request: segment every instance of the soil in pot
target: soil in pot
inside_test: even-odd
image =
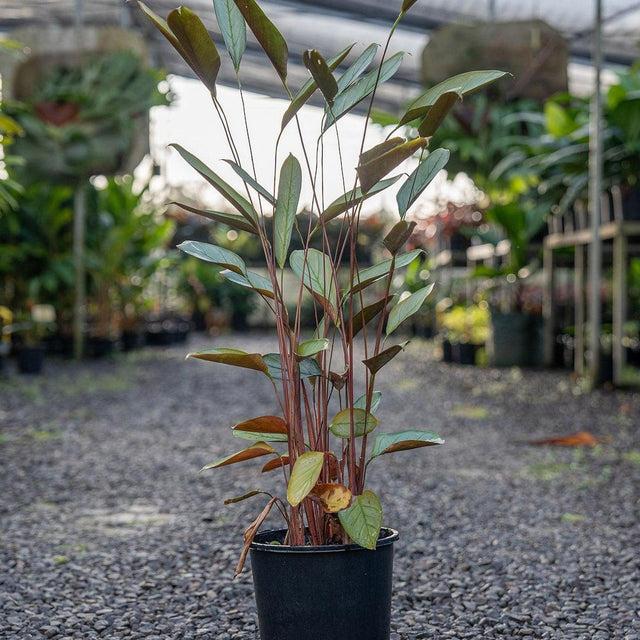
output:
[[[318,640],[389,640],[393,560],[393,545],[399,537],[397,532],[391,529],[383,529],[375,551],[367,550],[355,544],[312,547],[292,547],[283,545],[285,530],[258,533],[250,549],[250,553],[261,640],[300,640],[307,638]]]

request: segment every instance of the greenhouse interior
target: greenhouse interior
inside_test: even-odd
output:
[[[6,504],[0,504],[0,625],[7,638],[214,638],[220,640],[392,640],[524,637],[608,640],[640,639],[637,541],[640,531],[640,3],[633,0],[386,0],[190,0],[183,8],[168,0],[0,0],[0,453]],[[331,579],[269,566],[277,548],[389,549],[396,543],[394,587],[380,606],[370,578],[351,584],[342,566]],[[262,469],[236,463],[272,455]],[[261,544],[265,530],[282,529],[287,533]],[[368,612],[357,614],[354,594],[368,602]]]

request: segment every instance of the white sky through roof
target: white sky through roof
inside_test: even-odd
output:
[[[234,172],[221,159],[232,157],[227,142],[207,91],[199,82],[183,78],[173,78],[171,84],[178,97],[172,108],[156,108],[152,115],[152,152],[163,167],[169,185],[176,187],[185,186],[186,193],[192,193],[207,183],[172,149],[167,148],[170,143],[178,143],[196,155],[240,191],[242,184]],[[274,162],[273,152],[282,116],[289,103],[284,100],[248,93],[245,97],[250,130],[253,138],[256,173],[259,182],[269,191],[273,191]],[[341,157],[336,141],[335,126],[326,134],[324,147],[325,185],[325,206],[353,187],[364,119],[360,116],[348,115],[338,121],[342,162],[345,168],[346,184],[342,183],[340,176]],[[237,90],[219,86],[218,97],[226,112],[243,156],[243,167],[251,168],[242,115],[242,106]],[[296,124],[292,121],[286,129],[278,153],[278,169],[290,151],[296,156],[303,167],[303,191],[300,204],[309,207],[312,195],[309,178],[304,166],[304,156],[301,150]],[[301,130],[308,146],[307,151],[313,161],[322,112],[319,108],[307,106],[300,111]],[[372,197],[364,209],[370,212],[381,209],[394,210],[395,191],[391,188],[385,195]],[[197,193],[209,207],[223,207],[223,200],[212,188]],[[368,125],[366,149],[384,140],[385,134],[379,126]],[[416,163],[410,159],[399,170],[409,172]]]

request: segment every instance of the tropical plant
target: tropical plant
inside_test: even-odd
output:
[[[258,182],[249,163],[243,167],[238,151],[239,137],[234,137],[216,92],[216,78],[222,59],[201,20],[185,6],[170,12],[166,21],[140,2],[141,9],[184,59],[210,92],[214,107],[224,125],[232,159],[226,160],[244,184],[242,194],[186,149],[173,144],[178,153],[233,206],[236,212],[200,211],[203,216],[256,235],[264,252],[268,276],[253,273],[236,253],[216,245],[186,240],[179,247],[183,252],[224,268],[223,274],[234,283],[256,291],[274,314],[278,353],[259,354],[221,347],[189,354],[193,358],[253,370],[267,377],[273,387],[282,415],[260,415],[233,426],[233,435],[252,444],[202,467],[209,470],[261,457],[270,458],[262,470],[282,473],[286,483],[286,498],[270,495],[265,508],[245,532],[245,544],[238,570],[257,531],[274,505],[287,523],[286,545],[321,545],[352,540],[365,548],[375,548],[384,516],[380,500],[366,485],[370,464],[385,454],[443,443],[436,433],[412,428],[392,433],[375,433],[379,421],[375,416],[382,397],[375,385],[382,370],[406,345],[392,340],[401,323],[419,310],[434,286],[429,284],[398,301],[390,291],[394,273],[410,264],[422,250],[402,251],[416,223],[405,220],[408,209],[445,164],[449,154],[445,149],[428,150],[429,139],[455,101],[503,76],[501,71],[483,71],[461,74],[427,90],[407,108],[400,120],[401,125],[416,121],[418,135],[408,140],[392,136],[371,148],[365,148],[369,118],[364,120],[359,160],[355,175],[337,168],[345,193],[326,202],[324,175],[337,169],[323,164],[323,144],[328,135],[340,136],[341,118],[363,102],[369,115],[379,86],[393,76],[402,61],[402,52],[387,57],[389,39],[384,45],[381,64],[367,72],[377,47],[368,47],[341,73],[334,73],[352,51],[353,45],[326,60],[316,49],[305,50],[302,59],[311,76],[297,92],[288,87],[287,73],[288,47],[282,35],[254,0],[213,0],[218,23],[234,68],[239,75],[247,24],[278,74],[289,103],[282,117],[281,130],[296,124],[299,110],[318,89],[326,107],[317,140],[310,142],[301,136],[302,162],[291,153],[283,159],[278,140],[273,151],[274,165],[281,168],[270,189]],[[360,267],[355,249],[364,200],[400,183],[396,198],[398,220],[383,240],[387,256],[369,267]],[[306,290],[314,299],[315,327],[312,337],[302,335],[300,317]],[[290,314],[284,299],[283,276],[287,264],[299,281],[296,306]],[[303,180],[312,186],[312,216],[302,225],[297,217]],[[407,177],[399,173],[388,177],[403,161],[418,154],[417,168]],[[405,0],[388,39],[415,0]],[[336,243],[327,241],[332,225],[340,229]],[[302,249],[289,250],[293,235],[301,239]],[[365,302],[365,289],[373,290],[376,284],[374,302]],[[229,502],[240,501],[266,491],[252,491]],[[272,233],[267,233],[265,221],[273,216]],[[320,238],[320,249],[310,246]]]
[[[484,304],[463,306],[458,304],[443,314],[441,323],[445,336],[452,342],[460,342],[478,345],[483,345],[487,340],[489,336],[490,326],[490,315],[488,306],[485,302]]]
[[[491,175],[492,179],[525,182],[533,187],[535,198],[549,209],[559,213],[568,211],[578,199],[588,200],[589,165],[590,99],[566,93],[554,96],[547,101],[540,113],[544,126],[543,130],[527,139],[516,141],[512,148],[495,167]],[[618,75],[617,82],[610,86],[605,96],[602,136],[603,140],[603,189],[609,189],[616,184],[625,190],[637,187],[640,168],[640,63],[637,63]]]
[[[16,137],[24,134],[23,130],[16,120],[6,113],[0,100],[0,149],[2,153],[0,157],[0,216],[9,209],[15,209],[17,205],[16,197],[22,192],[22,184],[8,176],[7,167],[21,162],[20,158],[11,154],[10,146]],[[0,40],[0,54],[9,54],[22,57],[24,47],[19,43],[8,40]]]
[[[19,341],[23,346],[34,347],[41,345],[43,340],[55,327],[55,310],[52,305],[32,304],[26,311],[21,313],[17,318],[13,331],[17,336]]]
[[[503,311],[521,311],[521,306],[523,289],[527,281],[536,271],[539,265],[539,260],[535,250],[534,240],[546,224],[547,211],[538,206],[524,207],[521,198],[491,205],[484,213],[486,224],[472,230],[472,233],[486,243],[496,246],[503,240],[508,241],[508,252],[503,263],[497,266],[481,264],[475,267],[473,277],[484,280],[483,287],[489,292],[495,292]]]
[[[171,221],[161,219],[159,208],[149,194],[148,185],[136,187],[132,176],[120,176],[107,179],[105,185],[93,186],[88,190],[87,205],[89,221],[89,230],[86,240],[87,279],[89,302],[96,315],[95,333],[102,337],[109,337],[115,330],[117,320],[121,321],[130,316],[139,314],[144,305],[144,294],[151,278],[165,254],[165,248],[173,228]]]
[[[240,287],[221,275],[222,268],[215,269],[199,260],[190,256],[188,260],[181,260],[179,264],[180,276],[178,283],[178,291],[186,301],[186,306],[192,316],[206,318],[216,312],[222,314],[224,327],[230,324],[234,329],[243,329],[248,327],[248,316],[256,308],[259,301],[258,294],[246,287]]]
[[[158,207],[150,200],[146,189],[134,189],[131,176],[108,179],[104,187],[86,186],[88,194],[86,252],[88,270],[87,285],[92,305],[103,320],[103,327],[108,324],[113,314],[127,315],[128,309],[139,310],[144,291],[162,256],[172,224],[158,219]],[[55,307],[60,330],[66,332],[69,328],[73,302],[74,267],[72,245],[73,187],[37,182],[28,186],[16,200],[16,207],[6,211],[0,217],[0,302],[19,313],[25,313],[32,303],[50,304]]]
[[[434,135],[434,143],[448,148],[452,155],[447,167],[448,176],[464,173],[491,199],[501,196],[501,192],[506,189],[512,192],[520,192],[529,186],[520,177],[501,172],[499,177],[493,173],[496,166],[509,162],[516,166],[526,157],[521,147],[528,144],[532,137],[537,139],[544,131],[544,117],[537,104],[528,100],[520,100],[504,104],[491,101],[484,95],[477,95],[454,108],[452,115]],[[514,151],[519,150],[519,157]]]
[[[17,313],[26,312],[28,305],[34,302],[55,304],[59,319],[64,316],[64,310],[71,310],[73,290],[73,262],[71,246],[73,211],[72,207],[73,190],[69,187],[35,183],[25,188],[22,194],[16,196],[16,207],[5,211],[0,217],[0,301]]]

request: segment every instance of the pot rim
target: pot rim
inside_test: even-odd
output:
[[[250,544],[250,550],[279,553],[315,553],[320,552],[329,553],[349,551],[372,551],[354,543],[344,544],[322,545],[294,546],[255,541]],[[399,532],[389,527],[381,527],[381,534],[376,545],[376,549],[395,543],[399,538]],[[282,536],[286,529],[263,530],[256,534],[256,538],[264,538],[265,536],[274,535]]]

